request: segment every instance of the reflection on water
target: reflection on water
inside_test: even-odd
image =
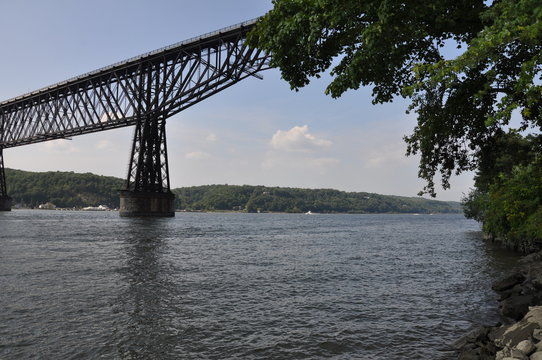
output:
[[[116,306],[121,308],[118,311],[127,315],[127,319],[118,324],[117,337],[113,343],[117,345],[119,357],[130,359],[148,359],[152,358],[163,359],[174,354],[174,348],[178,334],[172,320],[168,314],[178,314],[181,309],[176,305],[180,303],[177,288],[170,278],[169,266],[162,256],[167,239],[168,223],[165,219],[125,219],[130,223],[124,246],[126,253],[126,265],[121,268],[119,272],[128,285],[127,289],[119,295]]]
[[[516,261],[515,257],[481,241],[478,225],[459,216],[357,215],[180,214],[174,219],[139,219],[119,218],[117,213],[78,213],[16,211],[0,217],[0,307],[0,359],[59,358],[177,359],[182,358],[276,358],[453,359],[455,354],[446,346],[478,322],[496,322],[495,295],[490,289],[491,282]]]

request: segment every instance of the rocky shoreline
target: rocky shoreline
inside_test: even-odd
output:
[[[459,360],[481,360],[488,359],[509,360],[513,359],[542,360],[542,251],[525,256],[520,261],[521,265],[519,270],[507,277],[494,283],[492,289],[499,294],[499,311],[503,317],[503,322],[492,326],[481,326],[473,330],[452,345],[459,351]]]

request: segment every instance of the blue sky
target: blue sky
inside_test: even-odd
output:
[[[375,106],[371,104],[370,89],[354,90],[335,100],[324,95],[326,78],[320,79],[298,92],[292,92],[275,69],[263,72],[264,80],[248,79],[169,119],[167,128],[170,174],[173,187],[209,184],[242,184],[315,188],[332,188],[349,191],[362,191],[415,197],[424,184],[417,177],[418,157],[404,157],[406,146],[402,139],[415,126],[415,116],[404,114],[408,103],[400,99],[394,103]],[[270,0],[127,1],[31,0],[12,1],[2,0],[0,4],[0,35],[3,55],[0,59],[0,100],[4,100],[158,48],[260,16],[273,7]],[[61,140],[4,150],[6,167],[34,171],[65,171],[88,172],[125,178],[133,129],[127,128],[77,137],[71,141]],[[458,200],[472,185],[472,173],[452,179],[452,190],[438,192],[438,200]]]

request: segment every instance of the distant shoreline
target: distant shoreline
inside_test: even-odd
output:
[[[170,190],[175,196],[175,208],[180,210],[216,212],[226,212],[315,213],[353,213],[357,214],[374,213],[463,213],[460,202],[436,200],[418,197],[387,195],[365,192],[349,192],[332,189],[310,189],[286,187],[253,185],[226,185],[207,185],[177,188]],[[8,194],[13,200],[13,207],[30,208],[44,207],[70,209],[104,206],[113,209],[120,208],[119,192],[125,181],[119,178],[101,176],[89,173],[57,172],[48,172],[40,173],[9,169],[5,169]]]
[[[420,216],[425,215],[429,216],[436,215],[464,215],[459,212],[451,213],[453,212],[441,212],[429,213],[391,212],[369,213],[345,212],[340,212],[318,213],[312,212],[309,214],[301,212],[282,212],[278,211],[276,212],[270,211],[252,212],[228,210],[194,210],[176,209],[175,213],[194,213],[217,214],[277,214],[300,215],[314,216],[323,215],[405,215]],[[12,211],[28,210],[41,211],[63,211],[86,212],[94,213],[97,212],[118,212],[120,209],[94,210],[85,210],[82,208],[61,208],[49,209],[29,208],[21,207],[19,208],[13,208]]]

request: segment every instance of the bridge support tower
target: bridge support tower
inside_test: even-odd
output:
[[[175,213],[174,200],[175,196],[170,190],[170,186],[165,127],[166,123],[165,118],[155,117],[148,115],[139,119],[136,126],[132,148],[127,180],[125,190],[120,191],[120,216],[125,217],[173,217]]]
[[[0,211],[11,211],[11,208],[12,200],[7,194],[6,180],[5,175],[3,157],[3,150],[0,146]]]

